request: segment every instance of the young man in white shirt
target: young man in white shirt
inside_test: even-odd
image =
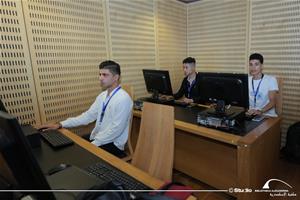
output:
[[[59,123],[43,125],[39,128],[45,130],[50,129],[69,128],[88,124],[92,122],[96,121],[95,127],[92,131],[89,137],[91,143],[121,158],[125,156],[124,147],[128,139],[129,122],[131,115],[133,105],[132,100],[125,90],[123,90],[120,85],[120,78],[121,72],[119,64],[113,61],[108,60],[103,62],[99,66],[99,78],[103,91],[103,92],[99,94],[95,101],[87,111],[76,117],[69,118]]]
[[[252,115],[265,115],[269,116],[276,117],[277,115],[275,111],[276,99],[276,94],[278,91],[278,86],[276,78],[272,76],[268,75],[262,73],[263,67],[263,62],[264,60],[262,55],[257,53],[253,53],[249,58],[249,71],[250,75],[248,80],[249,92],[249,111],[245,114]]]

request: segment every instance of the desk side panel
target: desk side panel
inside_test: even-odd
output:
[[[238,166],[239,164],[238,173],[238,180],[240,188],[250,188],[253,190],[257,189],[261,190],[266,181],[272,178],[277,178],[279,162],[280,140],[280,120],[276,119],[271,119],[262,126],[249,133],[248,139],[246,138],[239,143],[238,150]],[[270,198],[269,193],[257,193],[253,192],[251,193],[242,193],[238,194],[238,199],[241,200],[251,200],[249,199],[264,200]],[[255,140],[251,140],[254,138],[255,136]]]
[[[236,186],[237,174],[237,153],[236,146],[230,145],[220,142],[199,136],[183,131],[176,129],[175,140],[175,153],[174,168],[190,176],[208,184],[215,187],[219,189],[227,189]]]

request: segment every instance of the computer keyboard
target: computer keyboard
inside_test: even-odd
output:
[[[153,103],[162,104],[169,104],[173,102],[173,100],[164,99],[160,98],[159,99],[147,98],[142,98],[142,100]]]
[[[143,97],[145,98],[140,98],[139,101],[144,101],[154,103],[168,105],[172,106],[185,107],[186,107],[191,105],[180,100],[166,99],[153,99],[150,97]]]
[[[46,141],[54,148],[59,148],[71,145],[74,143],[72,140],[65,136],[57,130],[48,130],[41,132],[41,134],[42,138]]]
[[[244,119],[248,121],[250,121],[256,116],[254,115],[249,115],[245,114]]]
[[[126,190],[150,190],[151,188],[141,183],[132,177],[123,172],[107,163],[104,161],[102,161],[89,166],[88,167],[84,169],[90,174],[95,176],[103,180],[108,181],[115,181],[122,184]]]

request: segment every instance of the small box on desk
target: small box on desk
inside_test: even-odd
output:
[[[214,108],[210,108],[202,112],[204,113],[208,116],[214,117],[221,118],[229,120],[233,120],[240,121],[244,120],[245,114],[245,109],[241,107],[233,106],[228,107],[230,108],[225,109],[225,112],[223,113],[218,113]]]
[[[32,148],[36,148],[41,146],[41,142],[40,135],[39,131],[30,125],[22,125],[21,127],[23,132],[27,139],[29,143]]]
[[[227,108],[224,113],[218,113],[214,108],[210,108],[206,110],[199,113],[198,112],[197,119],[197,123],[201,125],[217,128],[232,128],[236,125],[237,121],[239,123],[244,120],[245,113],[245,109],[240,107],[231,106],[228,110]]]

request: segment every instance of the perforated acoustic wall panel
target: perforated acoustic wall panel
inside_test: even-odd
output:
[[[232,72],[245,72],[246,68],[247,30],[247,1],[229,0],[225,1],[209,0],[201,0],[201,1],[188,4],[188,55],[192,56],[197,58],[198,68],[201,71]]]
[[[122,83],[129,84],[134,87],[135,97],[139,97],[147,95],[144,81],[142,73],[142,69],[147,68],[156,68],[155,55],[155,31],[153,1],[151,0],[143,1],[135,0],[137,1],[110,0],[108,5],[109,13],[109,22],[111,42],[110,47],[111,45],[112,58],[120,63],[122,68]]]
[[[6,107],[9,112],[18,118],[21,123],[26,124],[28,123],[33,124],[40,123],[40,118],[37,103],[36,94],[33,81],[32,70],[28,48],[22,10],[21,1],[16,0],[1,0],[0,5],[1,24],[0,29],[1,38],[0,45],[1,54],[0,67],[0,81],[1,85],[0,90],[0,96]]]
[[[264,1],[257,0],[252,1],[251,10],[251,33],[250,52],[259,52],[263,54],[265,58],[264,69],[264,73],[275,75],[283,78],[283,115],[282,132],[285,133],[289,125],[296,121],[299,121],[300,117],[300,109],[299,105],[300,99],[300,24],[300,1],[298,0]],[[282,143],[283,145],[285,142],[285,134],[283,134]]]
[[[48,122],[59,121],[68,117],[77,115],[86,110],[92,103],[100,91],[98,78],[99,70],[98,66],[100,62],[107,58],[107,55],[103,8],[102,1],[66,0],[62,1],[38,0],[28,0],[23,2],[27,31],[31,54],[40,109],[43,123]]]
[[[156,1],[156,16],[157,48],[157,53],[158,65],[160,69],[169,70],[172,84],[173,88],[173,92],[176,92],[180,86],[181,82],[183,78],[182,65],[182,61],[187,55],[187,10],[185,4],[177,1],[171,0],[166,0],[162,1]]]

